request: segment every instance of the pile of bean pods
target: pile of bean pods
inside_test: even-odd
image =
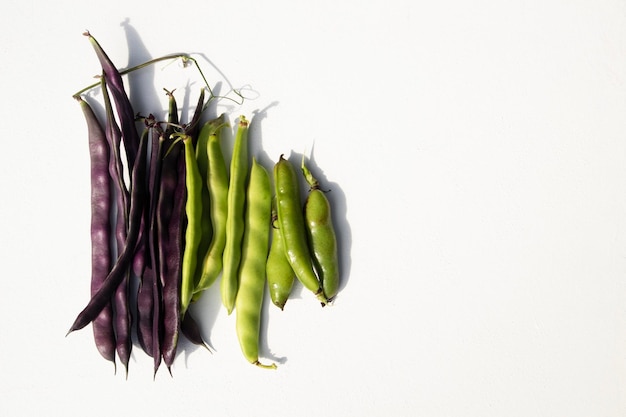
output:
[[[86,32],[102,68],[99,84],[104,102],[105,116],[98,117],[80,90],[74,97],[80,105],[87,123],[91,173],[91,298],[70,327],[68,334],[92,324],[95,344],[102,357],[116,364],[116,354],[127,374],[134,336],[141,349],[154,360],[154,375],[163,362],[171,374],[180,334],[193,343],[205,346],[198,323],[190,314],[189,306],[198,300],[204,291],[219,281],[222,303],[227,312],[236,314],[236,331],[244,358],[257,366],[275,369],[275,364],[262,364],[259,360],[259,332],[264,293],[267,286],[273,304],[283,310],[297,278],[324,306],[336,296],[339,286],[337,243],[328,200],[302,158],[300,171],[310,188],[306,201],[302,203],[299,190],[301,178],[296,167],[281,155],[273,168],[273,184],[267,169],[249,154],[248,137],[249,120],[244,116],[237,117],[234,129],[234,141],[229,170],[222,149],[223,130],[231,128],[226,113],[204,122],[205,89],[201,90],[197,105],[189,123],[180,123],[174,92],[167,92],[169,103],[167,120],[159,121],[152,115],[140,116],[134,111],[124,86],[122,75],[93,36]]]

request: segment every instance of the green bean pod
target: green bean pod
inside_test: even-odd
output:
[[[295,274],[288,260],[285,255],[282,237],[277,224],[278,217],[276,207],[275,199],[272,201],[271,242],[269,253],[266,264],[266,273],[270,296],[273,304],[283,310],[292,290],[295,278]]]
[[[244,216],[246,192],[246,184],[249,170],[248,151],[248,120],[241,115],[239,121],[234,144],[231,162],[227,206],[226,238],[223,256],[223,267],[221,285],[221,294],[222,302],[228,313],[232,313],[238,288],[238,271],[241,258],[241,247],[244,230]]]
[[[211,203],[209,189],[206,182],[209,166],[207,150],[209,134],[209,130],[205,129],[200,129],[195,146],[195,156],[201,180],[201,201],[202,207],[200,223],[201,231],[201,236],[198,248],[196,269],[194,275],[194,292],[200,280],[202,272],[202,262],[208,250],[212,237],[213,229],[210,214],[210,205]]]
[[[212,224],[213,235],[208,250],[201,263],[202,271],[199,281],[195,289],[193,298],[197,299],[203,291],[212,285],[222,270],[224,248],[226,239],[227,205],[229,181],[227,169],[221,146],[221,128],[227,125],[226,115],[222,114],[221,116],[203,126],[200,135],[204,135],[206,129],[208,136],[206,149],[208,164],[206,182],[209,193],[210,209],[210,216]]]
[[[274,177],[278,225],[284,245],[284,252],[296,276],[303,286],[314,293],[324,307],[328,301],[324,293],[320,282],[313,269],[312,261],[308,245],[299,191],[298,178],[292,164],[281,155],[279,160],[274,167]]]
[[[198,249],[201,240],[202,230],[201,224],[202,214],[202,199],[201,195],[202,185],[202,179],[199,172],[195,156],[195,152],[191,136],[184,134],[179,135],[184,145],[185,168],[186,170],[185,181],[187,193],[185,208],[187,220],[187,225],[185,231],[185,243],[182,262],[182,273],[180,293],[181,301],[181,315],[184,315],[191,301],[194,287],[194,275],[196,270]]]
[[[332,220],[331,207],[324,191],[320,189],[319,183],[307,168],[303,156],[301,168],[306,181],[311,186],[305,202],[304,212],[305,224],[314,267],[320,279],[325,294],[330,301],[337,295],[339,287],[339,273],[336,235]]]
[[[235,304],[236,322],[236,331],[242,352],[245,358],[251,363],[261,367],[276,369],[276,364],[266,365],[259,363],[259,338],[261,313],[266,280],[265,261],[268,255],[271,211],[271,188],[269,176],[264,167],[253,158],[246,198],[247,202],[244,219],[244,234],[242,246],[242,255],[239,273],[240,282]]]

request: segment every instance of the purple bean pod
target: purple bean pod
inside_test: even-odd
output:
[[[173,197],[177,189],[178,181],[178,161],[181,150],[181,144],[176,144],[170,149],[173,142],[169,139],[171,134],[178,129],[173,125],[178,125],[179,121],[177,103],[172,91],[166,90],[169,100],[169,108],[168,123],[161,139],[162,156],[158,196],[155,209],[156,234],[155,239],[161,288],[162,312],[160,320],[161,338],[161,349],[163,360],[171,375],[171,368],[176,354],[179,328],[179,297],[180,265],[182,254],[181,244],[182,234],[180,222],[180,215],[182,211],[183,203],[176,204]],[[178,214],[175,223],[171,224],[173,212]]]
[[[119,118],[121,126],[122,136],[128,159],[129,167],[133,168],[138,152],[140,139],[135,124],[135,113],[125,90],[121,74],[97,41],[89,32],[83,34],[88,37],[95,51],[102,68],[106,81],[110,88]]]
[[[111,270],[104,281],[101,287],[91,298],[88,304],[77,316],[68,333],[81,329],[93,321],[104,307],[114,293],[116,289],[123,280],[125,273],[129,268],[135,252],[146,196],[145,176],[148,135],[147,129],[142,136],[136,162],[131,173],[131,187],[128,234],[124,247]]]
[[[116,334],[116,350],[121,363],[124,365],[126,376],[128,376],[128,366],[132,349],[131,322],[131,317],[128,298],[129,294],[130,268],[127,269],[121,283],[117,288],[114,295],[115,318],[114,323]]]
[[[101,87],[103,95],[106,115],[106,135],[108,143],[112,150],[109,162],[109,171],[113,180],[117,217],[115,227],[115,233],[117,252],[121,251],[126,242],[128,229],[129,201],[128,191],[123,179],[123,167],[120,154],[121,132],[114,115],[104,75],[101,79]],[[116,289],[113,298],[113,303],[115,312],[114,321],[114,326],[116,337],[116,348],[118,356],[128,376],[128,366],[132,349],[131,326],[131,319],[128,298],[130,275],[130,268],[127,268],[123,280]]]
[[[89,147],[91,168],[91,236],[92,269],[91,282],[91,294],[97,292],[109,272],[111,263],[110,238],[110,206],[111,202],[110,189],[111,178],[108,172],[109,154],[110,152],[105,133],[92,109],[87,102],[81,98],[77,98],[80,104],[88,126]],[[105,359],[115,363],[115,336],[113,326],[113,314],[112,307],[109,301],[93,321],[93,333],[96,346],[99,352]]]
[[[176,354],[180,321],[180,289],[183,246],[185,188],[185,171],[184,156],[181,142],[175,144],[169,153],[163,158],[162,165],[159,198],[157,204],[156,215],[158,235],[157,245],[159,253],[163,308],[162,321],[163,336],[162,341],[162,354],[164,362],[170,372]]]
[[[145,352],[156,360],[160,360],[160,354],[158,350],[158,333],[156,339],[154,332],[159,330],[152,325],[156,317],[158,321],[160,306],[160,294],[154,290],[158,279],[157,262],[152,251],[154,232],[152,222],[153,214],[152,201],[156,192],[155,188],[158,183],[159,148],[159,139],[161,135],[161,130],[155,122],[154,118],[151,114],[146,120],[146,125],[151,128],[151,149],[147,180],[148,194],[148,205],[144,211],[140,234],[140,242],[134,258],[134,272],[139,278],[139,285],[137,293],[137,333],[139,344]]]
[[[137,325],[136,330],[138,342],[142,350],[149,356],[153,357],[153,337],[152,333],[153,315],[153,281],[156,279],[155,272],[151,266],[146,266],[143,270],[137,293]]]
[[[205,90],[201,89],[197,104],[193,115],[191,120],[185,127],[185,133],[191,137],[194,147],[196,146],[201,125],[201,117],[204,110],[204,102]]]
[[[153,128],[152,147],[151,161],[149,169],[149,189],[148,226],[146,230],[147,238],[147,247],[151,262],[151,266],[154,272],[154,278],[151,282],[151,290],[153,298],[152,331],[154,370],[154,377],[156,373],[161,363],[162,356],[161,347],[161,338],[162,293],[160,272],[159,265],[159,255],[157,249],[157,241],[158,225],[156,219],[156,209],[160,191],[162,157],[163,131],[159,128]]]
[[[202,346],[209,350],[208,346],[202,337],[200,329],[197,323],[188,310],[187,310],[183,318],[181,325],[181,331],[186,338],[191,342],[199,346]]]

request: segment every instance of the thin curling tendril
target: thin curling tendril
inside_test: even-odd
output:
[[[163,61],[181,59],[183,67],[187,67],[193,63],[200,75],[210,96],[205,105],[205,108],[214,99],[224,99],[229,100],[240,106],[245,99],[241,92],[236,89],[232,89],[232,91],[236,96],[240,98],[240,101],[227,96],[219,96],[215,95],[200,66],[196,59],[186,53],[179,53],[177,54],[172,54],[152,59],[135,66],[125,69],[119,70],[120,75],[126,75],[132,72],[136,71]],[[100,86],[100,82],[96,82],[80,90],[73,95],[74,98],[78,98],[82,94],[96,87]],[[88,31],[84,33],[85,37],[90,35]]]

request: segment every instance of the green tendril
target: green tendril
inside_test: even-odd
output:
[[[219,96],[215,95],[200,66],[196,59],[185,53],[180,54],[172,54],[149,60],[140,64],[123,70],[119,70],[119,75],[126,75],[132,72],[136,71],[163,61],[181,59],[184,68],[190,65],[190,61],[195,66],[201,77],[209,94],[209,98],[203,108],[207,108],[210,102],[214,99],[224,99],[229,100],[240,106],[246,98],[236,89],[232,89],[233,94],[234,94],[242,100],[239,101],[227,96]],[[82,94],[93,88],[100,86],[100,82],[96,82],[76,92],[72,97],[77,98]]]

